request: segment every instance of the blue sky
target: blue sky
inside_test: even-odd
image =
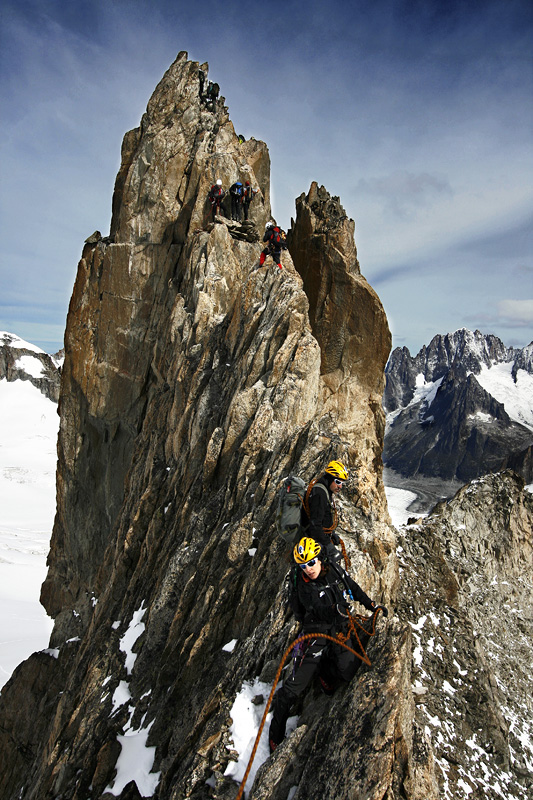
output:
[[[219,83],[237,132],[266,141],[271,152],[273,213],[286,229],[295,213],[294,200],[316,180],[339,198],[354,223],[361,270],[383,300],[396,346],[408,346],[413,355],[436,334],[467,327],[498,335],[508,345],[523,346],[533,339],[533,7],[529,0],[373,0],[285,2],[165,2],[138,0],[3,0],[1,8],[0,326],[52,352],[61,346],[66,314],[83,242],[94,230],[109,232],[112,193],[124,133],[137,125],[154,88],[179,51],[186,50],[192,60],[209,62],[210,78]]]

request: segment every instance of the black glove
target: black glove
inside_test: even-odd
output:
[[[340,537],[336,532],[335,534],[334,532],[330,534],[331,541],[333,544],[338,546],[340,543]]]
[[[384,617],[388,617],[388,611],[386,607],[382,605],[379,605],[374,602],[372,602],[372,611],[381,610],[384,616]]]

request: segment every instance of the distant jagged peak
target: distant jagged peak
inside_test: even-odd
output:
[[[483,334],[479,330],[471,331],[463,327],[452,333],[435,335],[429,344],[423,346],[415,356],[411,356],[408,347],[396,348],[392,352],[386,367],[386,375],[387,383],[384,395],[384,406],[389,412],[408,405],[413,398],[420,375],[427,384],[439,380],[452,369],[456,379],[465,379],[472,373],[477,376],[497,365],[508,364],[516,384],[518,370],[522,369],[533,375],[533,343],[521,349],[506,346],[495,334]]]
[[[434,336],[426,351],[426,370],[440,369],[445,365],[460,364],[464,368],[476,373],[480,371],[482,364],[489,364],[512,360],[514,352],[512,348],[507,348],[499,338],[492,334],[484,334],[477,330],[473,332],[465,328],[461,328],[452,333]]]
[[[514,352],[516,352],[512,369],[512,375],[516,383],[517,378],[517,374],[520,369],[530,374],[533,374],[533,341],[530,344],[520,350]]]

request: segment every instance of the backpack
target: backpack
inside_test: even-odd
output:
[[[301,528],[303,533],[310,523],[309,504],[311,492],[315,488],[323,492],[329,497],[328,491],[324,485],[315,478],[309,484],[306,490],[302,501],[301,522]],[[334,499],[331,501],[332,515],[332,523],[331,527],[324,528],[324,533],[329,534],[335,530],[338,524],[338,511]]]
[[[283,481],[278,493],[277,500],[276,523],[276,528],[278,533],[287,545],[293,545],[296,541],[301,529],[301,510],[307,487],[305,481],[296,476],[290,476]]]
[[[283,240],[282,235],[281,229],[275,225],[272,230],[269,240],[272,245],[273,245],[275,249],[281,249]]]

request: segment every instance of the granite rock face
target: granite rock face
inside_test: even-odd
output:
[[[259,269],[260,243],[232,236],[237,227],[222,214],[213,221],[206,193],[219,176],[226,188],[238,178],[250,180],[259,190],[251,207],[250,221],[261,234],[270,215],[268,149],[259,141],[239,142],[222,99],[209,111],[199,98],[199,66],[180,54],[157,88],[138,129],[126,134],[115,188],[110,236],[96,232],[86,240],[69,309],[61,387],[57,512],[41,601],[56,621],[48,653],[33,656],[17,670],[1,695],[8,724],[2,733],[2,790],[5,796],[102,798],[110,788],[125,799],[140,788],[116,786],[120,738],[135,730],[155,749],[152,774],[159,797],[216,796],[204,783],[231,761],[230,708],[243,682],[261,674],[268,678],[296,629],[282,600],[288,553],[274,531],[275,498],[282,478],[293,471],[312,479],[333,458],[344,460],[354,477],[344,495],[342,519],[356,577],[370,594],[390,604],[398,583],[393,531],[389,524],[380,466],[384,418],[380,403],[390,336],[381,303],[354,267],[355,244],[344,222],[335,242],[301,277],[286,251],[281,272],[269,260]],[[387,680],[406,686],[404,671],[382,626],[380,646],[388,653]],[[405,737],[403,772],[412,756],[412,732],[400,713],[388,708],[389,727]],[[382,343],[374,367],[356,318],[363,314],[375,320],[372,332]],[[292,251],[298,259],[305,248],[306,203],[294,223]],[[311,323],[304,279],[320,285],[316,270],[327,276]],[[337,230],[337,200],[330,209],[326,190],[320,190],[318,211],[332,231]],[[334,350],[320,321],[329,305],[332,322],[342,333]],[[391,779],[395,737],[389,738],[384,783]],[[299,756],[305,767],[314,720]],[[47,692],[32,692],[41,679],[45,659]],[[24,725],[17,725],[17,705],[24,695]],[[239,642],[231,655],[221,648],[233,638]],[[340,287],[347,287],[351,302],[342,304]],[[369,781],[361,762],[360,781]],[[331,704],[322,713],[334,719]]]
[[[438,771],[441,797],[527,798],[533,790],[533,708],[530,689],[533,654],[533,495],[524,490],[524,481],[511,471],[483,477],[462,488],[452,500],[438,504],[429,516],[403,528],[398,539],[401,581],[397,612],[410,622],[413,639],[412,676],[418,723],[430,736]]]

